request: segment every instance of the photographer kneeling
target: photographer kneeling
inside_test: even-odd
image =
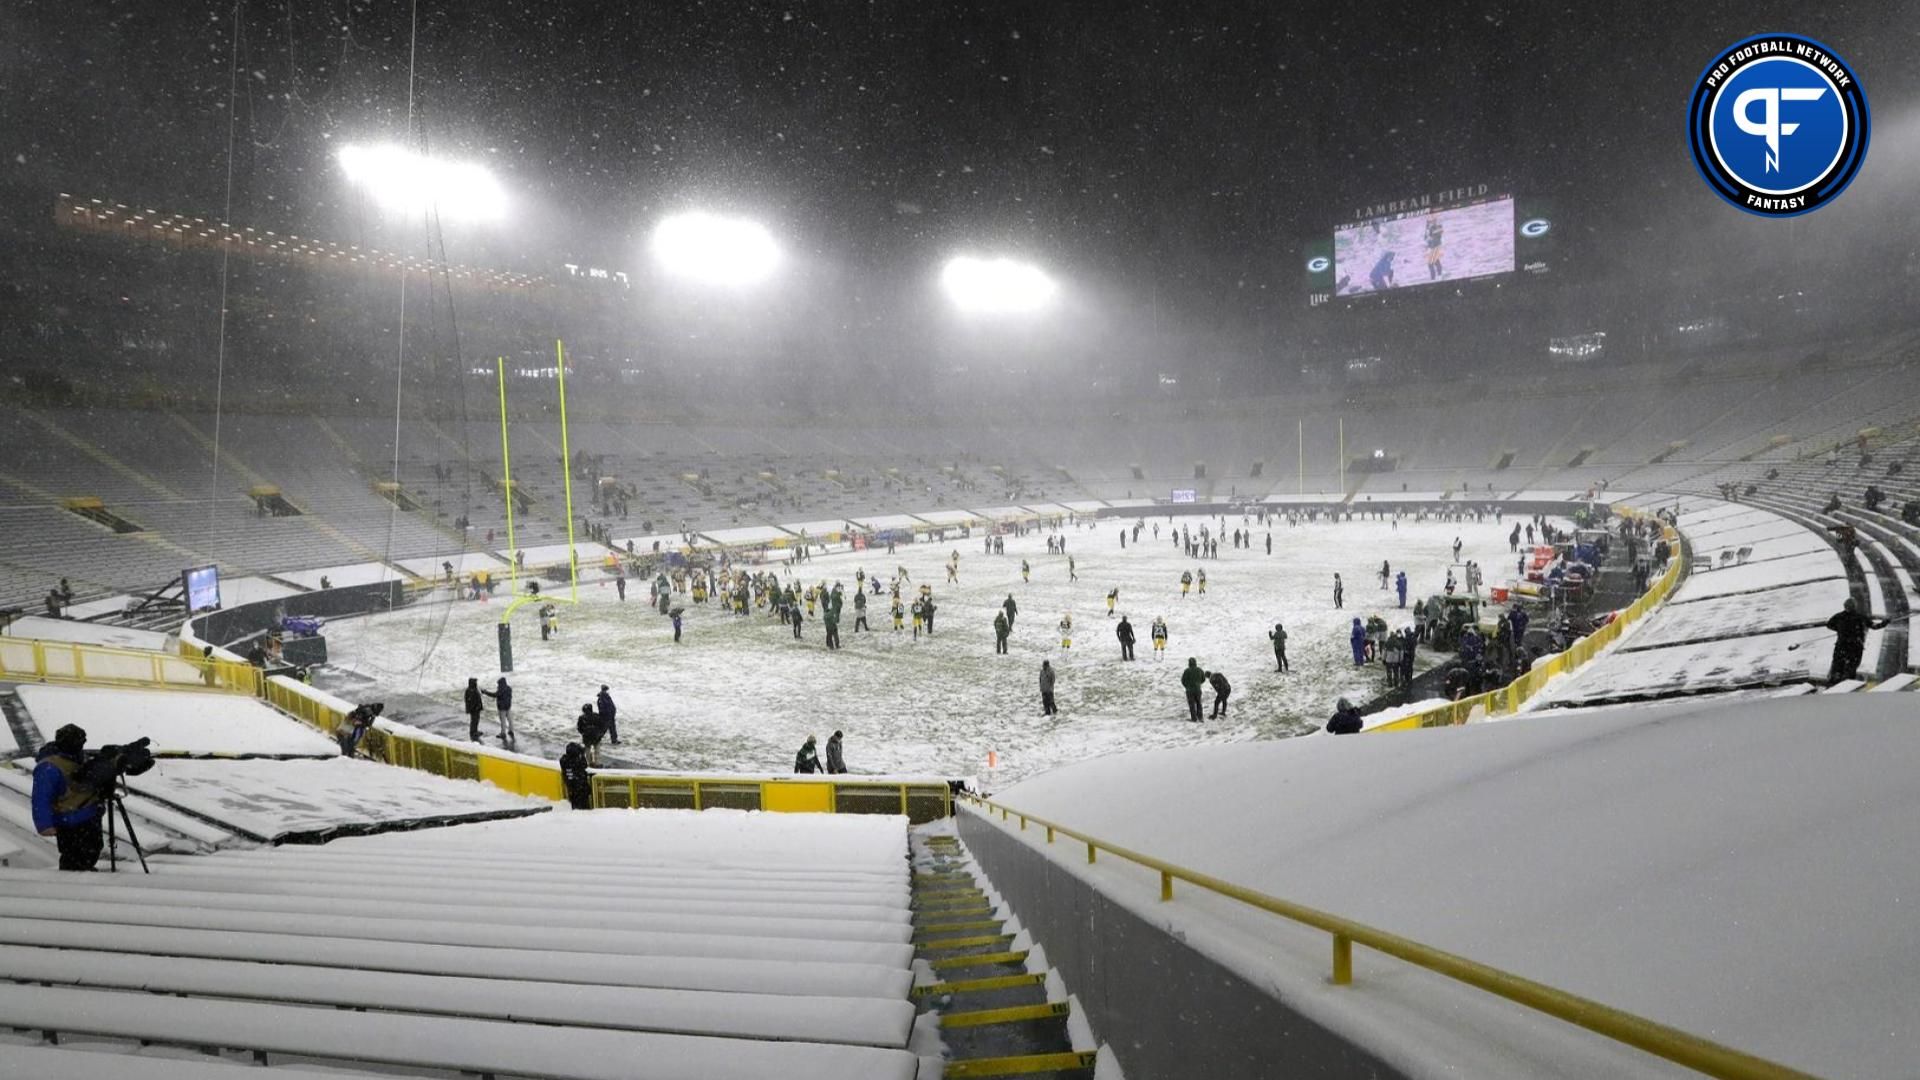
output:
[[[57,730],[53,741],[40,748],[33,776],[32,801],[33,823],[41,835],[55,835],[59,853],[61,871],[93,871],[103,848],[102,818],[104,809],[101,794],[86,782],[85,730],[69,723]]]

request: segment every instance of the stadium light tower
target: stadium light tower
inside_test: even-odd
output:
[[[985,314],[1019,314],[1040,310],[1052,303],[1058,292],[1058,284],[1041,269],[1029,263],[1005,257],[986,258],[962,255],[951,258],[942,269],[941,283],[950,300],[962,311]]]
[[[664,218],[652,232],[650,249],[656,261],[667,273],[708,285],[730,286],[751,285],[766,279],[781,265],[782,253],[768,230],[756,221],[693,210]]]
[[[446,217],[464,221],[490,222],[503,218],[507,205],[506,193],[496,177],[482,165],[430,158],[391,144],[372,146],[345,145],[338,153],[338,160],[350,183],[365,190],[378,205],[391,211],[413,213],[434,209]]]

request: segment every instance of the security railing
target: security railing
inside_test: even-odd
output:
[[[747,776],[678,776],[614,772],[593,775],[594,806],[601,807],[704,809],[717,807],[783,812],[872,813],[904,815],[915,824],[951,816],[952,790],[946,782],[865,780],[836,775],[829,778],[758,778]]]
[[[965,793],[960,799],[977,806],[989,821],[996,812],[1005,825],[1017,820],[1022,833],[1031,825],[1044,831],[1047,845],[1063,837],[1085,847],[1087,863],[1094,864],[1101,852],[1158,873],[1161,902],[1174,902],[1176,880],[1331,935],[1331,983],[1342,987],[1353,982],[1353,948],[1356,944],[1466,984],[1704,1074],[1728,1080],[1812,1080],[1810,1075],[1677,1029],[1374,927],[1239,885],[1098,839],[1070,827]]]
[[[1660,604],[1678,582],[1683,568],[1679,537],[1671,527],[1663,527],[1665,537],[1675,550],[1660,578],[1609,623],[1571,645],[1568,649],[1538,663],[1508,685],[1363,729],[1367,732],[1398,731],[1463,724],[1477,713],[1484,716],[1512,714],[1553,679],[1581,667],[1623,634],[1626,629]]]
[[[180,690],[220,690],[257,695],[260,687],[259,670],[243,662],[182,655],[168,652],[26,638],[0,637],[0,679],[11,681],[37,681]]]
[[[598,808],[728,808],[779,812],[898,813],[917,823],[952,815],[951,789],[945,782],[773,777],[667,775],[613,770],[592,775],[593,805]],[[560,801],[566,797],[557,765],[538,759],[450,741],[381,723],[368,730],[359,748],[371,759],[452,779],[484,781],[512,793]],[[285,677],[267,679],[265,700],[288,714],[330,735],[345,722],[347,704]]]

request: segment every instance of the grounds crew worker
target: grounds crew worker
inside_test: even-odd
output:
[[[86,731],[70,723],[59,728],[52,741],[40,749],[33,774],[31,803],[34,826],[40,834],[56,837],[61,871],[93,871],[103,850],[102,816],[104,808],[99,793],[81,783],[80,773],[85,759]]]

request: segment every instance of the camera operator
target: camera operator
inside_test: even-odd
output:
[[[54,835],[59,851],[61,871],[93,871],[103,848],[102,820],[104,808],[101,795],[87,782],[85,745],[86,731],[70,723],[57,730],[53,741],[40,748],[33,776],[32,801],[33,823],[41,835]]]
[[[62,870],[93,871],[107,841],[103,840],[103,820],[110,836],[113,828],[112,812],[118,807],[121,821],[127,826],[127,841],[140,851],[131,820],[117,801],[123,777],[142,775],[156,764],[149,738],[143,737],[125,745],[109,745],[90,755],[85,751],[86,731],[71,723],[57,730],[53,741],[40,749],[33,775],[32,810],[35,828],[42,834],[56,837]]]

